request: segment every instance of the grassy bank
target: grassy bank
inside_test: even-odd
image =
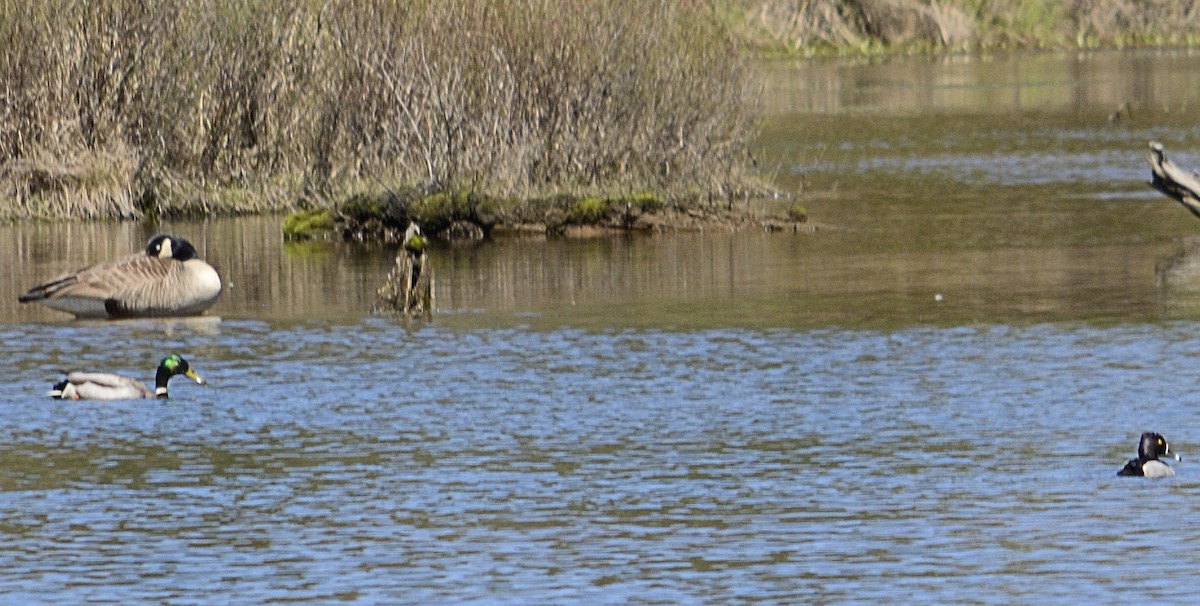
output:
[[[1200,0],[1096,0],[1085,2],[1066,0],[802,0],[730,0],[727,11],[740,35],[762,53],[797,55],[855,54],[910,52],[966,52],[1005,49],[1066,49],[1139,46],[1195,45],[1200,42]]]
[[[452,209],[435,221],[573,221],[584,207],[641,208],[632,202],[651,195],[662,208],[728,207],[754,188],[753,163],[746,150],[754,137],[747,60],[765,53],[818,54],[1188,44],[1200,38],[1200,0],[1099,0],[1092,2],[1037,0],[729,0],[614,2],[607,0],[175,0],[91,2],[76,0],[0,0],[0,218],[126,218],[249,213],[328,208],[366,199],[390,214]],[[619,224],[629,212],[589,213]]]
[[[0,0],[0,96],[0,218],[118,218],[246,213],[329,206],[357,195],[382,196],[389,191],[470,192],[503,202],[563,194],[613,196],[649,191],[667,201],[728,202],[749,183],[747,145],[752,136],[745,62],[723,22],[708,7],[670,0],[624,3],[601,0],[299,0],[118,0],[96,3],[73,0]]]

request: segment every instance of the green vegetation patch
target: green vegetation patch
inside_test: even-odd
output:
[[[664,208],[665,204],[659,196],[649,193],[636,193],[627,195],[609,197],[558,195],[535,202],[531,205],[541,210],[541,222],[545,224],[548,233],[561,233],[567,226],[591,226],[630,229],[642,214],[656,212]]]
[[[345,238],[364,240],[381,240],[387,242],[398,242],[409,224],[416,223],[428,234],[441,234],[456,224],[468,223],[485,235],[505,217],[504,203],[495,198],[471,191],[437,192],[423,192],[415,187],[398,191],[355,193],[336,205],[332,213],[333,219]]]
[[[450,227],[454,222],[463,221],[476,224],[486,231],[491,229],[498,221],[501,214],[500,204],[496,199],[474,192],[459,191],[455,192],[439,192],[415,198],[409,202],[405,225],[409,221],[415,222],[429,233],[439,233]]]
[[[600,223],[606,220],[616,205],[616,201],[610,199],[584,198],[573,203],[566,215],[566,222],[571,224],[582,225]]]
[[[299,210],[287,216],[284,220],[282,231],[286,239],[293,240],[307,240],[319,236],[323,237],[333,233],[335,223],[331,211],[327,209]]]
[[[808,211],[802,204],[796,203],[787,208],[786,213],[789,219],[798,222],[806,222],[808,219]]]
[[[328,215],[314,215],[318,220],[331,222],[344,238],[349,239],[400,242],[409,223],[417,223],[426,234],[445,239],[450,231],[465,224],[485,236],[498,224],[544,224],[549,233],[558,233],[568,226],[597,226],[629,229],[642,214],[659,211],[665,207],[663,199],[656,194],[644,192],[615,196],[587,196],[564,194],[528,199],[504,198],[468,191],[446,191],[427,193],[414,188],[395,192],[355,193],[336,205]],[[285,223],[285,231],[305,228],[306,219],[312,211],[292,214]]]
[[[603,198],[593,197],[585,197],[569,202],[564,217],[564,223],[572,225],[605,225],[618,224],[626,226],[636,217],[646,212],[653,212],[663,207],[662,200],[652,194],[641,193],[628,196]]]

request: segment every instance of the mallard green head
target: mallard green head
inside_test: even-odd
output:
[[[206,381],[194,371],[186,360],[177,354],[171,354],[161,361],[156,374],[156,384],[155,395],[160,398],[167,398],[167,385],[170,378],[177,375],[183,375],[201,385],[205,385]]]

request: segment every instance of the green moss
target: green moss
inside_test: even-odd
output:
[[[363,222],[373,219],[382,218],[384,203],[382,196],[376,194],[358,193],[352,195],[337,206],[337,210],[340,215],[354,221]]]
[[[630,204],[631,208],[635,209],[640,212],[655,212],[661,210],[664,205],[663,201],[657,195],[650,193],[637,193],[624,198],[624,201]]]
[[[360,238],[399,241],[404,231],[410,223],[416,223],[428,234],[439,234],[457,222],[464,222],[476,225],[486,233],[507,215],[504,202],[486,195],[466,190],[426,192],[414,187],[379,194],[359,193],[351,196],[337,206],[333,217],[344,232],[356,234]]]
[[[409,219],[434,233],[447,226],[455,220],[470,217],[470,195],[465,192],[437,192],[415,199],[409,207]]]
[[[798,222],[806,222],[808,218],[807,209],[802,205],[797,203],[790,206],[786,212],[787,216],[791,219]]]
[[[293,240],[309,240],[319,233],[331,232],[335,226],[331,211],[324,209],[295,211],[284,219],[282,230],[286,239]]]
[[[567,211],[566,223],[578,225],[588,225],[602,222],[607,218],[614,205],[612,200],[595,198],[584,198],[574,202]]]
[[[403,245],[407,251],[417,254],[423,253],[427,245],[427,240],[422,236],[417,234],[408,238]]]
[[[450,192],[437,192],[417,198],[409,203],[407,220],[418,224],[429,233],[438,233],[457,221],[465,221],[477,224],[486,230],[498,223],[503,212],[498,201],[488,196],[476,192],[461,190]]]
[[[425,233],[438,236],[457,222],[469,223],[479,227],[486,234],[499,223],[543,222],[550,233],[558,233],[568,225],[587,225],[630,226],[642,213],[658,211],[666,205],[657,193],[643,192],[614,196],[582,196],[565,193],[556,193],[544,198],[504,199],[469,190],[440,191],[429,193],[413,188],[385,194],[357,193],[337,206],[332,217],[344,234],[351,233],[360,238],[402,242],[402,233],[409,223],[417,223]]]
[[[632,195],[605,198],[591,197],[578,198],[566,204],[564,221],[568,224],[581,225],[599,224],[618,220],[626,221],[643,213],[660,210],[663,206],[662,200],[652,193],[637,193]]]

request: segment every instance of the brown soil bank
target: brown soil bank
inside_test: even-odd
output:
[[[581,197],[647,191],[673,203],[742,197],[752,190],[747,147],[753,136],[748,73],[737,43],[724,20],[706,3],[653,0],[643,2],[510,0],[331,0],[326,2],[195,0],[80,2],[73,0],[16,0],[0,6],[0,143],[0,218],[128,218],[245,213],[328,207],[359,195],[374,196],[407,186],[430,192],[481,192],[500,200],[535,199],[565,193]]]

